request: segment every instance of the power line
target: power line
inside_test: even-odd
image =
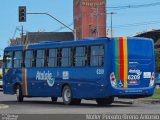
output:
[[[143,22],[130,24],[116,25],[112,28],[118,28],[131,27],[140,26],[152,24],[159,24],[160,22],[160,21],[151,21],[147,22]]]
[[[54,30],[54,32],[60,31],[66,28],[67,27],[62,26],[61,27]],[[69,27],[73,25],[73,21],[72,23],[68,24]]]
[[[19,32],[22,31],[20,28],[20,26],[17,26],[14,31],[12,38],[14,38],[16,36],[17,32],[18,30]],[[22,30],[26,32],[29,32],[26,30]]]
[[[119,10],[123,9],[136,8],[148,7],[159,6],[160,4],[160,2],[155,2],[153,3],[145,4],[133,5],[121,6],[107,7],[107,10],[110,11]]]

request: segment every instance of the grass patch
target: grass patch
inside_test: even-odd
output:
[[[155,91],[153,96],[152,96],[148,98],[155,99],[160,99],[160,87],[159,89],[155,88]]]

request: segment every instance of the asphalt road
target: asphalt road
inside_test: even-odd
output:
[[[95,114],[93,113],[100,114],[109,114],[107,113],[116,114],[160,114],[160,104],[146,104],[134,102],[133,100],[124,100],[124,103],[118,102],[113,103],[112,105],[106,106],[98,106],[95,101],[83,100],[81,105],[63,105],[63,103],[61,99],[60,100],[59,98],[57,103],[52,103],[50,99],[51,98],[25,98],[24,101],[25,102],[19,103],[16,101],[16,96],[9,95],[5,95],[0,92],[0,114],[24,114]],[[130,104],[130,102],[132,103],[133,101],[133,104]]]

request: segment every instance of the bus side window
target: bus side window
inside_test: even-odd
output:
[[[3,66],[5,67],[3,68],[12,68],[12,52],[5,52],[4,55],[4,60],[3,58],[4,62],[3,60],[4,64]]]
[[[25,61],[24,61],[26,69],[27,68],[32,67],[33,62],[32,64],[33,56],[33,51],[31,50],[27,50],[25,53]]]
[[[14,68],[21,68],[22,66],[22,51],[15,51],[13,55],[13,60]]]
[[[75,60],[75,66],[85,66],[86,65],[87,57],[86,51],[86,47],[82,46],[84,47],[76,47]]]
[[[36,59],[36,67],[44,67],[45,54],[45,50],[37,50]]]
[[[91,46],[90,59],[90,65],[93,66],[103,66],[104,62],[104,47],[101,45],[97,45],[99,46]]]
[[[58,50],[56,49],[49,49],[49,54],[48,63],[48,67],[57,67],[57,63],[58,59],[57,56]]]
[[[71,48],[62,48],[62,67],[66,67],[71,66]]]

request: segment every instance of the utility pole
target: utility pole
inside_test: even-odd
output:
[[[113,37],[113,17],[112,19],[113,16],[112,15],[117,14],[115,12],[109,12],[111,13],[106,13],[111,15],[111,28],[110,27],[111,31],[111,37]]]
[[[21,44],[25,44],[24,39],[23,33],[24,35],[23,30],[23,26],[22,24],[21,31]]]
[[[96,5],[96,37],[99,37],[99,34],[98,25],[99,27],[98,23],[98,19],[99,13],[98,15],[99,8],[98,10],[98,5]]]
[[[98,21],[99,21],[98,16],[99,18],[99,8],[97,4],[94,8],[92,8],[94,11],[93,17],[94,15],[96,19],[96,26],[95,24],[96,28],[95,26],[96,32],[95,30],[96,36],[97,37],[99,37],[99,29],[98,31],[99,26]]]
[[[112,19],[112,15],[116,13],[112,12],[111,12],[110,16],[111,14],[111,37],[113,37],[113,29],[112,25],[113,25]]]

